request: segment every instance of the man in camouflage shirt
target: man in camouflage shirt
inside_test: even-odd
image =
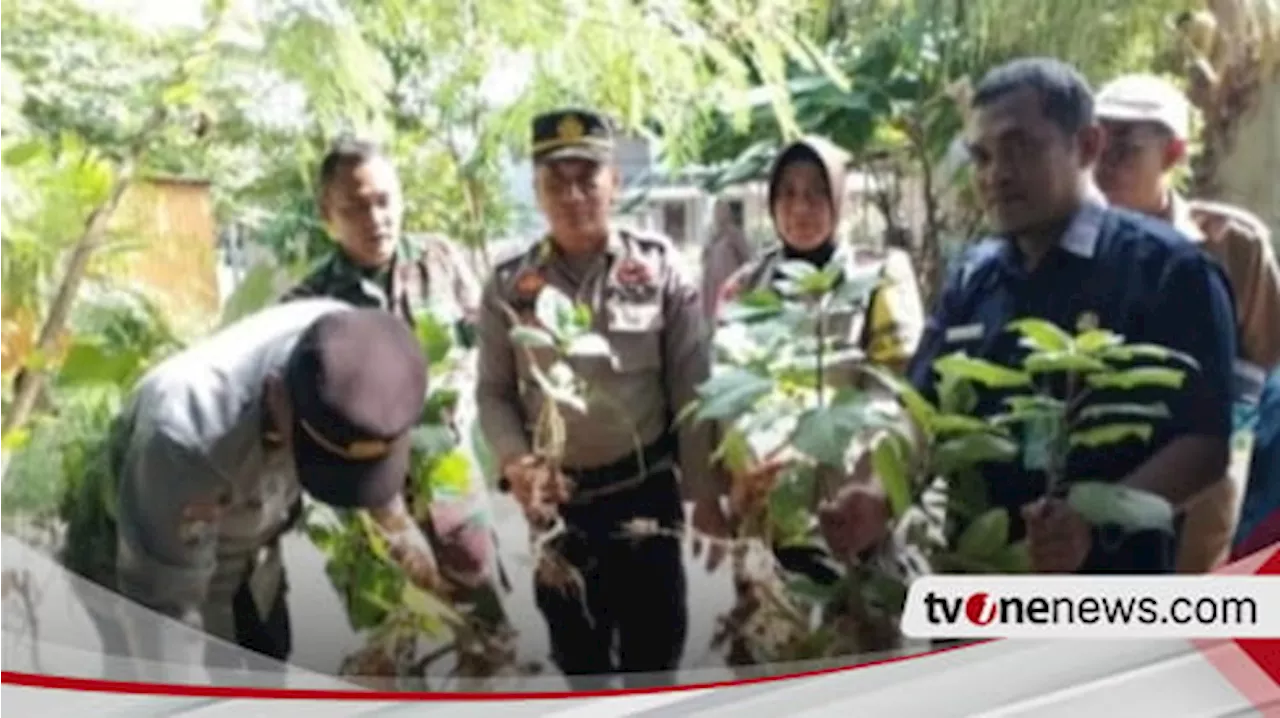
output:
[[[465,452],[469,446],[473,371],[471,330],[480,300],[480,287],[461,254],[448,239],[435,235],[404,235],[401,230],[403,207],[399,177],[391,161],[375,144],[350,139],[336,144],[320,164],[318,205],[327,229],[338,245],[333,254],[299,284],[284,295],[283,301],[319,296],[333,297],[361,307],[376,307],[392,311],[416,327],[429,315],[434,321],[454,328],[455,346],[460,349],[443,377],[435,376],[442,364],[432,365],[433,382],[458,390],[459,404],[450,422]],[[476,616],[496,627],[508,624],[497,579],[501,572],[487,488],[480,472],[472,470],[470,484],[462,494],[433,498],[428,529],[445,575],[458,587],[453,598],[473,609]]]

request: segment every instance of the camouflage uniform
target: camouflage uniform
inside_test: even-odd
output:
[[[408,235],[401,243],[390,267],[374,273],[354,265],[341,250],[337,250],[305,279],[284,295],[282,302],[316,295],[336,298],[361,307],[390,309],[414,326],[416,315],[425,310],[438,320],[453,325],[465,353],[457,368],[444,378],[444,385],[458,390],[459,404],[453,427],[464,450],[470,452],[472,406],[470,386],[474,378],[471,345],[471,331],[480,299],[479,285],[461,254],[449,240],[437,235]],[[438,554],[442,569],[460,586],[459,601],[474,605],[479,616],[496,624],[507,622],[496,578],[502,575],[488,491],[481,471],[475,470],[465,496],[436,497],[430,508],[431,526],[424,526]]]

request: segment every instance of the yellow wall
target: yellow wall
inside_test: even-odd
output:
[[[171,316],[180,321],[208,321],[215,317],[219,309],[216,263],[216,233],[209,184],[185,181],[152,181],[133,186],[123,199],[115,223],[118,232],[134,235],[145,243],[144,248],[127,254],[113,271],[116,276],[128,277],[134,287],[145,287]]]
[[[125,286],[146,291],[179,326],[207,324],[215,318],[219,310],[216,262],[216,233],[209,185],[203,182],[157,179],[135,183],[124,195],[112,223],[113,234],[136,248],[112,258],[108,271]],[[6,374],[12,372],[29,351],[39,330],[39,319],[5,310],[3,314],[3,366]]]

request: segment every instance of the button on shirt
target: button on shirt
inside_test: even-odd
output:
[[[1165,402],[1172,416],[1156,421],[1150,442],[1131,440],[1093,450],[1076,449],[1069,455],[1066,474],[1069,479],[1120,482],[1173,439],[1187,434],[1228,438],[1231,426],[1231,377],[1236,348],[1232,295],[1220,268],[1164,223],[1089,201],[1075,214],[1059,244],[1049,251],[1035,270],[1028,271],[1014,242],[991,238],[978,245],[953,273],[943,291],[910,370],[911,381],[928,396],[934,396],[934,359],[959,351],[1005,365],[1018,365],[1026,353],[1016,333],[1005,329],[1010,320],[1028,317],[1047,319],[1070,333],[1091,326],[1116,332],[1128,342],[1158,344],[1193,356],[1203,371],[1189,371],[1182,390],[1137,389],[1118,394],[1096,390],[1086,402]],[[1156,532],[1122,536],[1114,526],[1095,531],[1094,548],[1082,572],[1163,572],[1173,570],[1173,540]],[[1025,532],[1019,509],[1044,494],[1045,474],[1025,457],[982,467],[990,503],[1010,510],[1012,540],[1018,540]],[[978,414],[985,417],[1005,412],[1004,392],[977,387],[979,396]]]

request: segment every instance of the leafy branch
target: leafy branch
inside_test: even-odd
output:
[[[938,360],[936,367],[993,389],[1014,391],[1003,403],[1007,410],[991,419],[998,426],[1021,426],[1029,460],[1042,466],[1046,476],[1045,497],[1062,497],[1085,518],[1095,524],[1115,524],[1132,530],[1144,528],[1172,530],[1173,508],[1160,497],[1114,484],[1068,476],[1068,461],[1076,450],[1094,450],[1131,441],[1151,441],[1156,421],[1170,417],[1166,403],[1125,401],[1119,394],[1150,389],[1180,389],[1189,370],[1199,370],[1197,362],[1189,355],[1150,343],[1126,344],[1123,336],[1104,329],[1085,330],[1074,336],[1043,319],[1018,319],[1008,326],[1021,336],[1020,344],[1030,351],[1016,369],[959,354]]]

